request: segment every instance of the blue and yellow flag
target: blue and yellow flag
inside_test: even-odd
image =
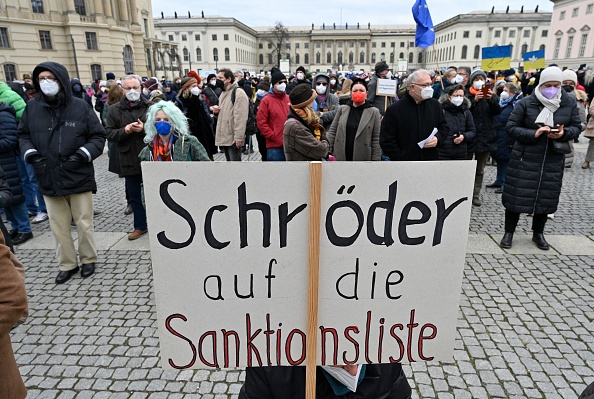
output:
[[[523,59],[524,61],[524,70],[538,69],[545,68],[545,49],[529,52],[524,53]]]
[[[507,45],[508,46],[500,46],[488,47],[482,48],[482,69],[485,71],[501,70],[505,70],[510,69],[511,59],[511,46]]]
[[[412,11],[414,19],[417,24],[415,39],[415,46],[418,47],[426,48],[430,46],[434,43],[435,39],[434,25],[433,24],[426,0],[416,0],[416,1],[412,8]]]

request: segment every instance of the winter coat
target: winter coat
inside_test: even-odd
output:
[[[259,103],[257,115],[257,126],[259,130],[266,139],[266,148],[283,148],[283,141],[284,127],[290,108],[290,103],[289,96],[284,92],[275,92],[273,88],[273,93],[265,96]]]
[[[108,113],[106,130],[108,140],[112,141],[116,143],[116,156],[118,156],[120,167],[120,176],[126,176],[141,175],[141,167],[138,155],[142,149],[146,145],[143,140],[145,135],[144,131],[139,133],[125,134],[125,126],[131,123],[136,122],[139,118],[144,124],[146,121],[147,113],[151,103],[147,100],[141,97],[139,101],[131,106],[130,102],[124,95],[120,102],[110,106]]]
[[[27,104],[20,94],[12,90],[9,85],[1,81],[0,82],[0,102],[6,103],[10,105],[15,109],[16,113],[17,122],[20,121],[25,108]],[[40,90],[38,87],[38,94]],[[38,86],[37,82],[36,84],[37,88]]]
[[[75,78],[73,78],[70,83],[70,86],[72,91],[73,97],[75,97],[83,100],[92,108],[93,106],[91,97],[87,94],[82,85],[79,79]],[[75,93],[74,88],[74,87],[77,83],[80,87],[80,91]],[[101,113],[100,110],[99,113]]]
[[[291,109],[289,113],[288,119],[284,127],[283,142],[285,157],[286,161],[317,161],[327,157],[329,149],[329,144],[326,139],[318,140],[314,134],[314,129]]]
[[[4,103],[0,103],[0,167],[4,170],[6,179],[12,193],[12,200],[10,205],[17,205],[22,203],[25,199],[22,186],[17,162],[18,150],[18,137],[17,130],[16,113],[13,107]]]
[[[467,98],[464,98],[464,102],[458,107],[451,103],[447,95],[443,95],[439,101],[443,110],[445,119],[449,129],[446,139],[438,145],[438,160],[467,160],[468,145],[475,139],[476,132],[472,115],[469,110],[470,102]],[[460,144],[455,144],[454,140],[458,134],[464,136],[464,140]]]
[[[26,92],[24,88],[24,85],[16,81],[12,81],[9,85],[10,88],[14,91],[21,96],[21,97],[25,102],[26,103],[29,99]]]
[[[20,319],[23,314],[27,309],[27,298],[24,279],[17,271],[17,267],[22,268],[22,266],[6,245],[4,237],[0,233],[0,348],[0,398],[13,399],[25,399],[27,392],[17,365],[11,343],[10,332],[12,328]]]
[[[175,102],[177,98],[177,92],[174,90],[173,85],[172,83],[168,82],[166,83],[166,87],[168,87],[172,90],[169,92],[165,89],[164,90],[165,99],[168,101],[173,102]]]
[[[594,399],[594,382],[591,383],[591,384],[586,387],[586,388],[579,397],[578,399]]]
[[[40,155],[41,159],[34,161],[33,166],[41,194],[49,196],[64,196],[97,190],[94,169],[92,161],[102,154],[105,143],[105,131],[94,111],[84,101],[74,97],[68,87],[61,89],[54,102],[48,102],[47,98],[41,93],[38,81],[39,74],[44,70],[50,70],[60,82],[69,82],[68,72],[62,65],[52,62],[43,62],[34,69],[32,78],[38,95],[27,103],[27,107],[21,119],[18,130],[21,154],[27,162],[32,160],[31,156]],[[75,154],[79,154],[83,161],[70,159]]]
[[[550,214],[556,212],[561,190],[564,167],[564,155],[551,151],[551,140],[544,134],[535,139],[534,134],[539,127],[535,122],[543,106],[534,94],[519,101],[509,117],[506,127],[507,133],[515,142],[508,167],[502,200],[504,206],[507,210],[517,213]],[[564,124],[564,134],[558,141],[568,141],[578,137],[580,130],[580,120],[575,98],[562,91],[560,107],[554,114],[554,124]]]
[[[581,124],[581,132],[585,131],[587,124],[587,114],[585,102],[587,99],[587,95],[583,90],[576,89],[568,94],[576,99],[577,107],[578,107]],[[574,146],[572,141],[570,141],[571,152],[568,154],[566,154],[564,163],[565,167],[569,168],[572,166],[574,159]]]
[[[317,366],[316,379],[316,399],[408,399],[411,394],[411,389],[399,363],[391,364],[367,364],[364,376],[355,393],[349,391],[346,395],[336,396],[321,368]],[[306,367],[273,366],[271,367],[247,368],[245,383],[239,394],[239,399],[305,399]]]
[[[381,161],[381,149],[379,143],[381,124],[381,116],[378,109],[372,106],[368,102],[360,107],[366,106],[361,115],[361,118],[355,136],[353,148],[353,161]],[[330,145],[330,152],[335,156],[337,161],[347,161],[346,149],[347,131],[347,124],[352,108],[352,101],[348,105],[343,105],[338,108],[337,113],[331,126],[326,135]]]
[[[367,100],[375,107],[379,110],[381,115],[384,116],[388,106],[389,107],[395,103],[395,99],[396,98],[382,95],[376,95],[378,80],[377,74],[375,75],[368,81],[368,87]]]
[[[176,104],[184,113],[188,119],[188,122],[191,134],[196,137],[209,154],[216,154],[217,150],[214,141],[214,121],[211,117],[205,101],[201,96],[197,96],[190,94],[188,98],[178,97],[176,100]]]
[[[172,159],[174,161],[210,161],[209,155],[196,137],[189,135],[183,138],[175,136],[173,144]],[[152,143],[150,143],[143,148],[138,156],[140,161],[156,161],[153,157],[153,148]]]
[[[468,153],[495,152],[497,143],[497,134],[492,118],[501,113],[501,109],[499,105],[499,99],[495,94],[489,99],[483,98],[476,102],[475,96],[469,90],[467,96],[471,103],[470,110],[473,116],[476,132],[475,140],[468,146]]]
[[[326,103],[328,111],[323,111],[321,106],[322,104],[319,97],[316,97],[315,101],[316,101],[318,111],[323,112],[320,118],[321,122],[326,129],[328,129],[333,121],[337,112],[337,111],[340,106],[339,100],[337,95],[329,93],[325,93],[326,99],[325,103]]]
[[[438,145],[446,140],[449,130],[441,106],[437,100],[431,98],[418,103],[407,93],[404,97],[392,105],[387,109],[381,124],[380,139],[380,145],[383,152],[393,161],[421,161],[438,159],[438,148],[425,148],[421,149],[418,145],[419,142],[429,137],[435,127],[437,130]]]
[[[217,124],[216,128],[215,145],[220,146],[232,146],[235,141],[245,141],[245,130],[248,117],[249,99],[243,90],[240,90],[237,84],[233,83],[222,93],[219,99],[219,104],[220,110],[218,116]],[[235,103],[232,102],[232,95],[234,89],[235,91]]]
[[[312,84],[312,81],[308,79],[307,78],[303,80],[299,80],[296,78],[294,78],[292,82],[288,84],[286,90],[286,94],[289,95],[292,90],[298,85],[304,83],[306,83],[310,85]]]
[[[211,106],[218,105],[220,96],[222,93],[222,91],[219,87],[210,85],[211,84],[206,84],[205,83],[203,92],[206,97],[207,97],[209,106]]]
[[[496,150],[492,155],[496,161],[503,161],[501,162],[509,161],[512,150],[515,141],[507,134],[506,125],[510,115],[518,102],[523,98],[523,93],[515,94],[515,97],[501,109],[501,113],[493,118],[494,125],[497,133],[497,145]]]

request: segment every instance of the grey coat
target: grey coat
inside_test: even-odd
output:
[[[374,107],[364,109],[355,137],[353,156],[353,161],[381,161],[381,149],[379,143],[379,139],[381,124],[381,117],[378,109]],[[330,151],[335,156],[337,161],[346,161],[345,149],[346,143],[346,127],[351,108],[349,105],[342,105],[338,109],[334,120],[326,135],[330,145]]]

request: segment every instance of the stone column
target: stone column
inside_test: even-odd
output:
[[[113,14],[111,4],[111,0],[103,0],[103,8],[105,16],[109,18],[113,17]]]
[[[121,21],[129,22],[129,17],[127,5],[127,1],[125,0],[119,0],[120,22]],[[74,0],[70,0],[68,1],[72,1]]]
[[[74,5],[74,0],[67,0],[66,2],[67,8],[67,12],[70,13],[76,13],[75,4]]]
[[[135,0],[130,0],[131,18],[132,25],[133,24],[139,24],[138,20],[137,1]]]
[[[104,14],[103,8],[103,4],[102,0],[94,0],[95,15],[96,14],[100,14],[100,15]]]

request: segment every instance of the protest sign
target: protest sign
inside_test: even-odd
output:
[[[380,95],[384,96],[395,97],[397,89],[397,81],[390,79],[377,79],[376,95]]]
[[[159,335],[163,368],[218,368],[281,365],[305,365],[307,328],[310,179],[308,163],[153,163],[142,164],[148,218]],[[469,223],[474,172],[474,161],[455,162],[413,162],[323,163],[319,232],[320,236],[317,364],[385,363],[452,359],[456,322]]]

